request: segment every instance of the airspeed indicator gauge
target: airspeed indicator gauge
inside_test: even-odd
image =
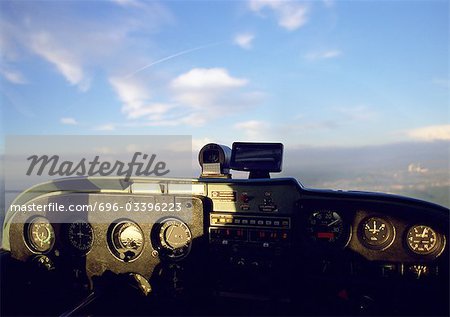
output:
[[[424,255],[429,254],[436,250],[438,246],[438,239],[436,231],[430,227],[425,225],[415,225],[408,230],[407,237],[407,245],[413,252],[417,254]]]

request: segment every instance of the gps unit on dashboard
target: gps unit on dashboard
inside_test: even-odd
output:
[[[270,178],[270,172],[281,172],[282,168],[283,144],[281,143],[262,143],[240,142],[234,142],[232,146],[230,165],[230,168],[234,170],[245,171],[250,172],[249,179],[266,178]]]

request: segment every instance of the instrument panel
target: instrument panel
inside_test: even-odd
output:
[[[332,192],[304,192],[294,180],[285,179],[280,181],[258,182],[209,182],[205,188],[205,195],[201,199],[210,201],[211,210],[200,210],[197,217],[206,221],[207,226],[201,228],[211,245],[242,244],[267,248],[274,246],[286,246],[297,248],[299,252],[311,251],[311,255],[327,256],[348,249],[357,252],[369,260],[409,262],[418,261],[431,261],[439,257],[447,247],[446,226],[429,215],[420,213],[415,206],[402,203],[396,205],[387,203],[382,200],[372,203],[349,195],[342,197]],[[23,235],[24,245],[16,245],[23,255],[47,254],[57,247],[80,256],[87,256],[99,242],[120,262],[132,262],[140,256],[147,242],[151,244],[151,251],[163,259],[176,261],[184,258],[189,254],[194,237],[189,224],[175,215],[165,215],[161,211],[145,233],[138,220],[128,219],[125,214],[108,224],[97,225],[98,219],[90,215],[91,222],[85,219],[77,219],[69,223],[51,224],[51,215],[32,215],[22,221],[26,224],[16,234]],[[154,201],[158,196],[134,195],[140,201]],[[111,197],[126,200],[130,195]],[[328,193],[336,196],[336,200],[329,200]],[[161,195],[165,199],[173,200],[178,198]],[[104,197],[96,194],[82,198]],[[69,196],[64,195],[60,199],[68,200]],[[99,232],[101,227],[107,228],[105,232]],[[74,194],[75,199],[80,199],[80,194]],[[193,197],[180,198],[189,200]],[[195,222],[200,219],[189,219]],[[102,238],[106,241],[97,241]]]
[[[388,254],[390,249],[395,249],[397,258],[403,260],[422,258],[428,260],[437,258],[445,249],[447,240],[444,226],[429,216],[414,212],[416,207],[403,204],[389,205],[381,201],[373,205],[362,200],[351,198],[340,198],[335,201],[326,201],[316,194],[303,195],[294,181],[279,182],[274,181],[273,185],[245,183],[208,183],[206,195],[201,199],[209,199],[213,209],[201,215],[208,220],[207,232],[211,243],[218,240],[228,240],[252,242],[264,241],[270,243],[291,240],[291,235],[303,237],[294,243],[300,247],[312,249],[324,255],[329,251],[336,251],[350,248],[367,255],[372,259],[376,256],[381,259]],[[142,251],[145,240],[150,239],[154,245],[154,249],[165,257],[175,259],[185,257],[191,247],[193,237],[189,225],[175,216],[161,216],[152,228],[151,234],[144,233],[138,222],[130,219],[117,219],[108,226],[107,232],[103,233],[106,238],[109,250],[119,259],[125,262],[131,261],[138,257]],[[55,240],[60,239],[69,245],[72,250],[83,256],[89,253],[95,243],[96,219],[91,223],[84,219],[79,219],[63,225],[56,236],[54,226],[46,215],[33,215],[24,220],[25,225],[21,231],[27,248],[30,253],[48,253],[55,246]],[[143,201],[156,199],[154,197],[134,196]],[[397,260],[390,256],[388,260]]]
[[[76,280],[83,277],[91,289],[95,280],[108,272],[116,274],[135,274],[141,280],[150,281],[154,292],[161,294],[195,293],[194,289],[207,289],[219,297],[243,298],[257,300],[277,299],[297,302],[296,296],[320,296],[319,281],[339,281],[343,279],[352,283],[379,283],[381,278],[385,281],[439,281],[446,278],[448,269],[448,209],[431,204],[399,197],[386,195],[305,189],[293,178],[267,180],[238,180],[214,179],[191,181],[190,193],[179,191],[179,181],[164,182],[164,186],[151,186],[148,181],[135,179],[130,191],[122,193],[110,192],[104,187],[101,192],[79,193],[59,193],[55,195],[39,195],[27,203],[42,204],[72,202],[95,204],[107,203],[121,205],[132,203],[141,206],[152,204],[152,212],[118,210],[111,214],[90,212],[62,217],[50,212],[35,214],[17,213],[9,227],[11,255],[16,259],[47,270],[62,270]],[[313,284],[310,295],[298,290],[296,285]],[[155,206],[162,203],[179,207],[172,210],[155,210]],[[157,193],[141,189],[165,187],[165,192]]]

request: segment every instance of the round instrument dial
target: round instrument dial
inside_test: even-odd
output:
[[[69,225],[68,232],[68,238],[71,246],[77,251],[84,254],[88,253],[92,247],[94,237],[92,225],[87,222],[83,220],[79,220],[81,221],[74,222]]]
[[[35,251],[40,252],[46,252],[50,250],[53,246],[55,241],[55,235],[53,227],[46,218],[42,217],[36,217],[29,223],[28,228],[28,239],[30,247]]]
[[[423,255],[429,254],[436,250],[438,246],[438,240],[437,234],[431,227],[424,225],[415,225],[408,230],[407,237],[407,244],[410,249],[415,253]]]
[[[334,244],[338,243],[345,244],[348,240],[348,234],[349,230],[345,226],[341,217],[337,212],[329,210],[325,210],[321,211],[313,211],[308,219],[308,226],[307,230],[311,239],[311,240],[324,244]]]
[[[364,220],[361,224],[360,228],[362,240],[365,245],[370,248],[377,249],[382,249],[390,245],[393,241],[395,232],[395,228],[385,219],[378,217],[371,217]]]
[[[123,221],[113,225],[110,229],[110,237],[109,244],[112,252],[115,256],[124,261],[127,262],[134,260],[141,254],[144,246],[144,235],[140,227],[136,223],[129,221]]]
[[[178,219],[173,218],[169,218],[164,220],[161,224],[159,228],[158,237],[160,249],[164,256],[174,259],[180,259],[184,257],[189,253],[191,246],[192,238],[192,234],[189,228],[185,223]]]

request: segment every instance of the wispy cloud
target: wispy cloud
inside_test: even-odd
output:
[[[358,105],[356,106],[342,107],[338,107],[334,108],[334,111],[340,114],[344,117],[345,120],[350,121],[355,121],[359,122],[363,121],[367,121],[375,119],[378,115],[376,111],[375,111],[371,108],[365,105]]]
[[[66,48],[55,41],[51,34],[46,32],[41,32],[30,35],[30,47],[32,51],[54,65],[70,84],[79,86],[82,91],[86,91],[89,87],[89,79],[86,77],[80,62],[76,59],[78,59],[69,48]]]
[[[335,6],[335,0],[322,0],[323,3],[326,8],[331,8]]]
[[[135,0],[110,0],[114,3],[121,6],[126,7],[138,7],[136,8],[142,7],[143,4],[139,1]]]
[[[438,86],[446,88],[450,88],[450,79],[446,78],[434,78],[433,81],[434,84]]]
[[[248,49],[247,50],[252,48],[252,43],[255,37],[253,34],[249,33],[239,33],[241,34],[237,34],[234,39],[234,43],[244,49]]]
[[[193,48],[181,51],[162,58],[156,60],[134,71],[126,76],[125,77],[125,78],[129,78],[145,70],[146,69],[156,65],[167,61],[180,56],[187,54],[210,47],[221,44],[223,42],[215,42],[217,43],[213,43],[205,45],[198,46]]]
[[[78,124],[77,120],[71,117],[64,117],[60,119],[60,123],[64,124],[65,125],[76,125]]]
[[[341,51],[337,49],[333,49],[329,50],[316,52],[312,52],[308,53],[307,54],[303,56],[308,60],[315,61],[313,60],[329,59],[336,58],[342,55],[343,54],[342,51]]]
[[[7,69],[3,69],[2,68],[1,73],[5,79],[14,84],[25,84],[28,82],[27,81],[22,73],[16,70]]]
[[[265,9],[272,11],[276,18],[279,25],[287,30],[292,31],[297,29],[303,26],[308,20],[309,7],[307,3],[296,1],[265,0],[249,0],[249,6],[250,10],[262,16]]]
[[[152,102],[151,95],[148,87],[141,82],[135,79],[129,78],[112,77],[109,81],[112,86],[113,87],[122,103],[122,112],[125,113],[128,119],[137,119],[143,117],[149,117],[155,119],[160,119],[171,107],[170,105],[166,104]]]
[[[408,131],[407,134],[410,138],[417,140],[425,141],[446,140],[450,140],[450,125],[435,125],[433,126],[428,126],[415,129]]]
[[[9,68],[32,55],[36,56],[49,63],[67,82],[83,91],[88,90],[95,71],[100,70],[108,75],[120,69],[131,68],[142,60],[149,59],[148,47],[134,40],[134,35],[139,31],[140,36],[152,36],[161,25],[170,24],[173,19],[171,13],[159,3],[133,0],[119,0],[114,2],[102,2],[103,8],[109,12],[108,19],[99,16],[87,15],[80,18],[79,2],[69,2],[61,5],[57,2],[46,2],[44,7],[33,2],[25,1],[14,2],[14,5],[8,3],[1,9],[5,10],[0,26],[2,30],[0,37],[0,41],[2,45],[2,56]],[[90,5],[98,11],[98,2],[85,2],[81,5],[85,11]],[[74,45],[68,45],[68,38]]]

